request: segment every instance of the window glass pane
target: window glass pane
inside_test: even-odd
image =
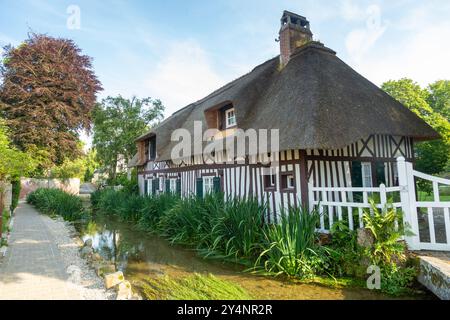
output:
[[[226,121],[227,127],[230,127],[235,125],[236,124],[235,113],[234,109],[231,109],[226,111]]]
[[[372,168],[371,163],[362,163],[361,170],[362,168],[363,186],[364,187],[372,187]]]
[[[214,185],[213,181],[213,177],[206,177],[204,178],[203,179],[203,183],[204,195],[205,195],[212,192],[213,190],[213,185]]]
[[[292,175],[288,175],[290,176],[287,176],[287,187],[290,188],[294,188],[294,177]]]

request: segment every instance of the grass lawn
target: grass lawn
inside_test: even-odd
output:
[[[440,201],[444,201],[445,202],[450,201],[450,186],[442,186],[442,184],[439,188],[440,194]],[[434,197],[431,191],[431,194],[423,191],[419,191],[418,194],[418,201],[434,201]]]

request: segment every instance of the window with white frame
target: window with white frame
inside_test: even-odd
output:
[[[363,187],[365,187],[369,188],[373,186],[372,181],[372,167],[371,163],[367,162],[363,162],[361,165],[362,175],[362,181]]]
[[[236,109],[232,108],[225,111],[226,128],[230,128],[235,126],[236,125],[236,121],[235,110]]]
[[[176,193],[177,189],[176,191],[177,179],[170,179],[170,192],[172,193]]]
[[[153,181],[152,179],[148,179],[147,181],[146,179],[147,187],[147,195],[151,195],[152,193],[152,181]]]
[[[203,180],[203,194],[206,195],[212,193],[214,189],[214,177],[210,176],[212,177],[204,177]]]
[[[162,192],[163,191],[165,190],[164,185],[164,179],[163,177],[159,177],[159,186],[158,191]]]

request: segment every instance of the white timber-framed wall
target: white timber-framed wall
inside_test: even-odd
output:
[[[197,180],[207,176],[220,177],[220,188],[226,197],[256,197],[260,203],[266,203],[269,209],[267,216],[267,222],[277,222],[281,209],[291,206],[308,206],[308,191],[309,185],[316,187],[353,187],[352,180],[352,166],[358,163],[370,163],[372,171],[373,187],[377,187],[382,183],[389,187],[398,186],[398,173],[396,169],[396,158],[403,157],[412,163],[414,159],[413,138],[385,135],[372,135],[341,148],[334,150],[291,150],[281,151],[278,156],[279,170],[275,172],[275,186],[271,188],[266,188],[264,174],[272,155],[266,154],[230,162],[225,152],[217,151],[212,160],[205,161],[202,155],[178,160],[177,166],[171,161],[149,161],[139,169],[139,183],[141,195],[148,194],[166,192],[166,180],[177,179],[181,196],[185,197],[197,194]],[[282,188],[282,178],[287,175],[292,175],[294,180],[293,188]],[[375,172],[381,164],[383,171],[383,179],[377,178]],[[329,192],[329,199],[337,200],[340,194],[336,192]]]

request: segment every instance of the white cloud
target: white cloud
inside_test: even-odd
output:
[[[365,56],[378,40],[385,32],[387,28],[387,22],[382,22],[380,6],[375,5],[371,5],[362,13],[358,11],[358,15],[366,19],[366,27],[353,30],[347,35],[345,44],[346,44],[347,51],[351,58],[356,64],[363,60]]]
[[[365,10],[353,1],[351,0],[343,0],[341,1],[340,12],[341,16],[346,20],[351,21],[364,19],[364,18],[366,14]]]
[[[184,41],[171,44],[161,60],[145,82],[152,97],[156,97],[162,100],[166,107],[166,115],[169,115],[181,108],[204,97],[225,83],[224,81],[214,70],[206,52],[201,48],[199,44],[191,40]]]
[[[450,22],[445,22],[427,27],[423,27],[401,40],[391,44],[377,47],[361,62],[356,66],[357,70],[379,85],[385,81],[405,77],[411,78],[423,85],[426,85],[439,79],[448,79],[450,72],[450,65],[448,62],[448,52],[450,52],[450,43],[445,40],[450,38]]]

